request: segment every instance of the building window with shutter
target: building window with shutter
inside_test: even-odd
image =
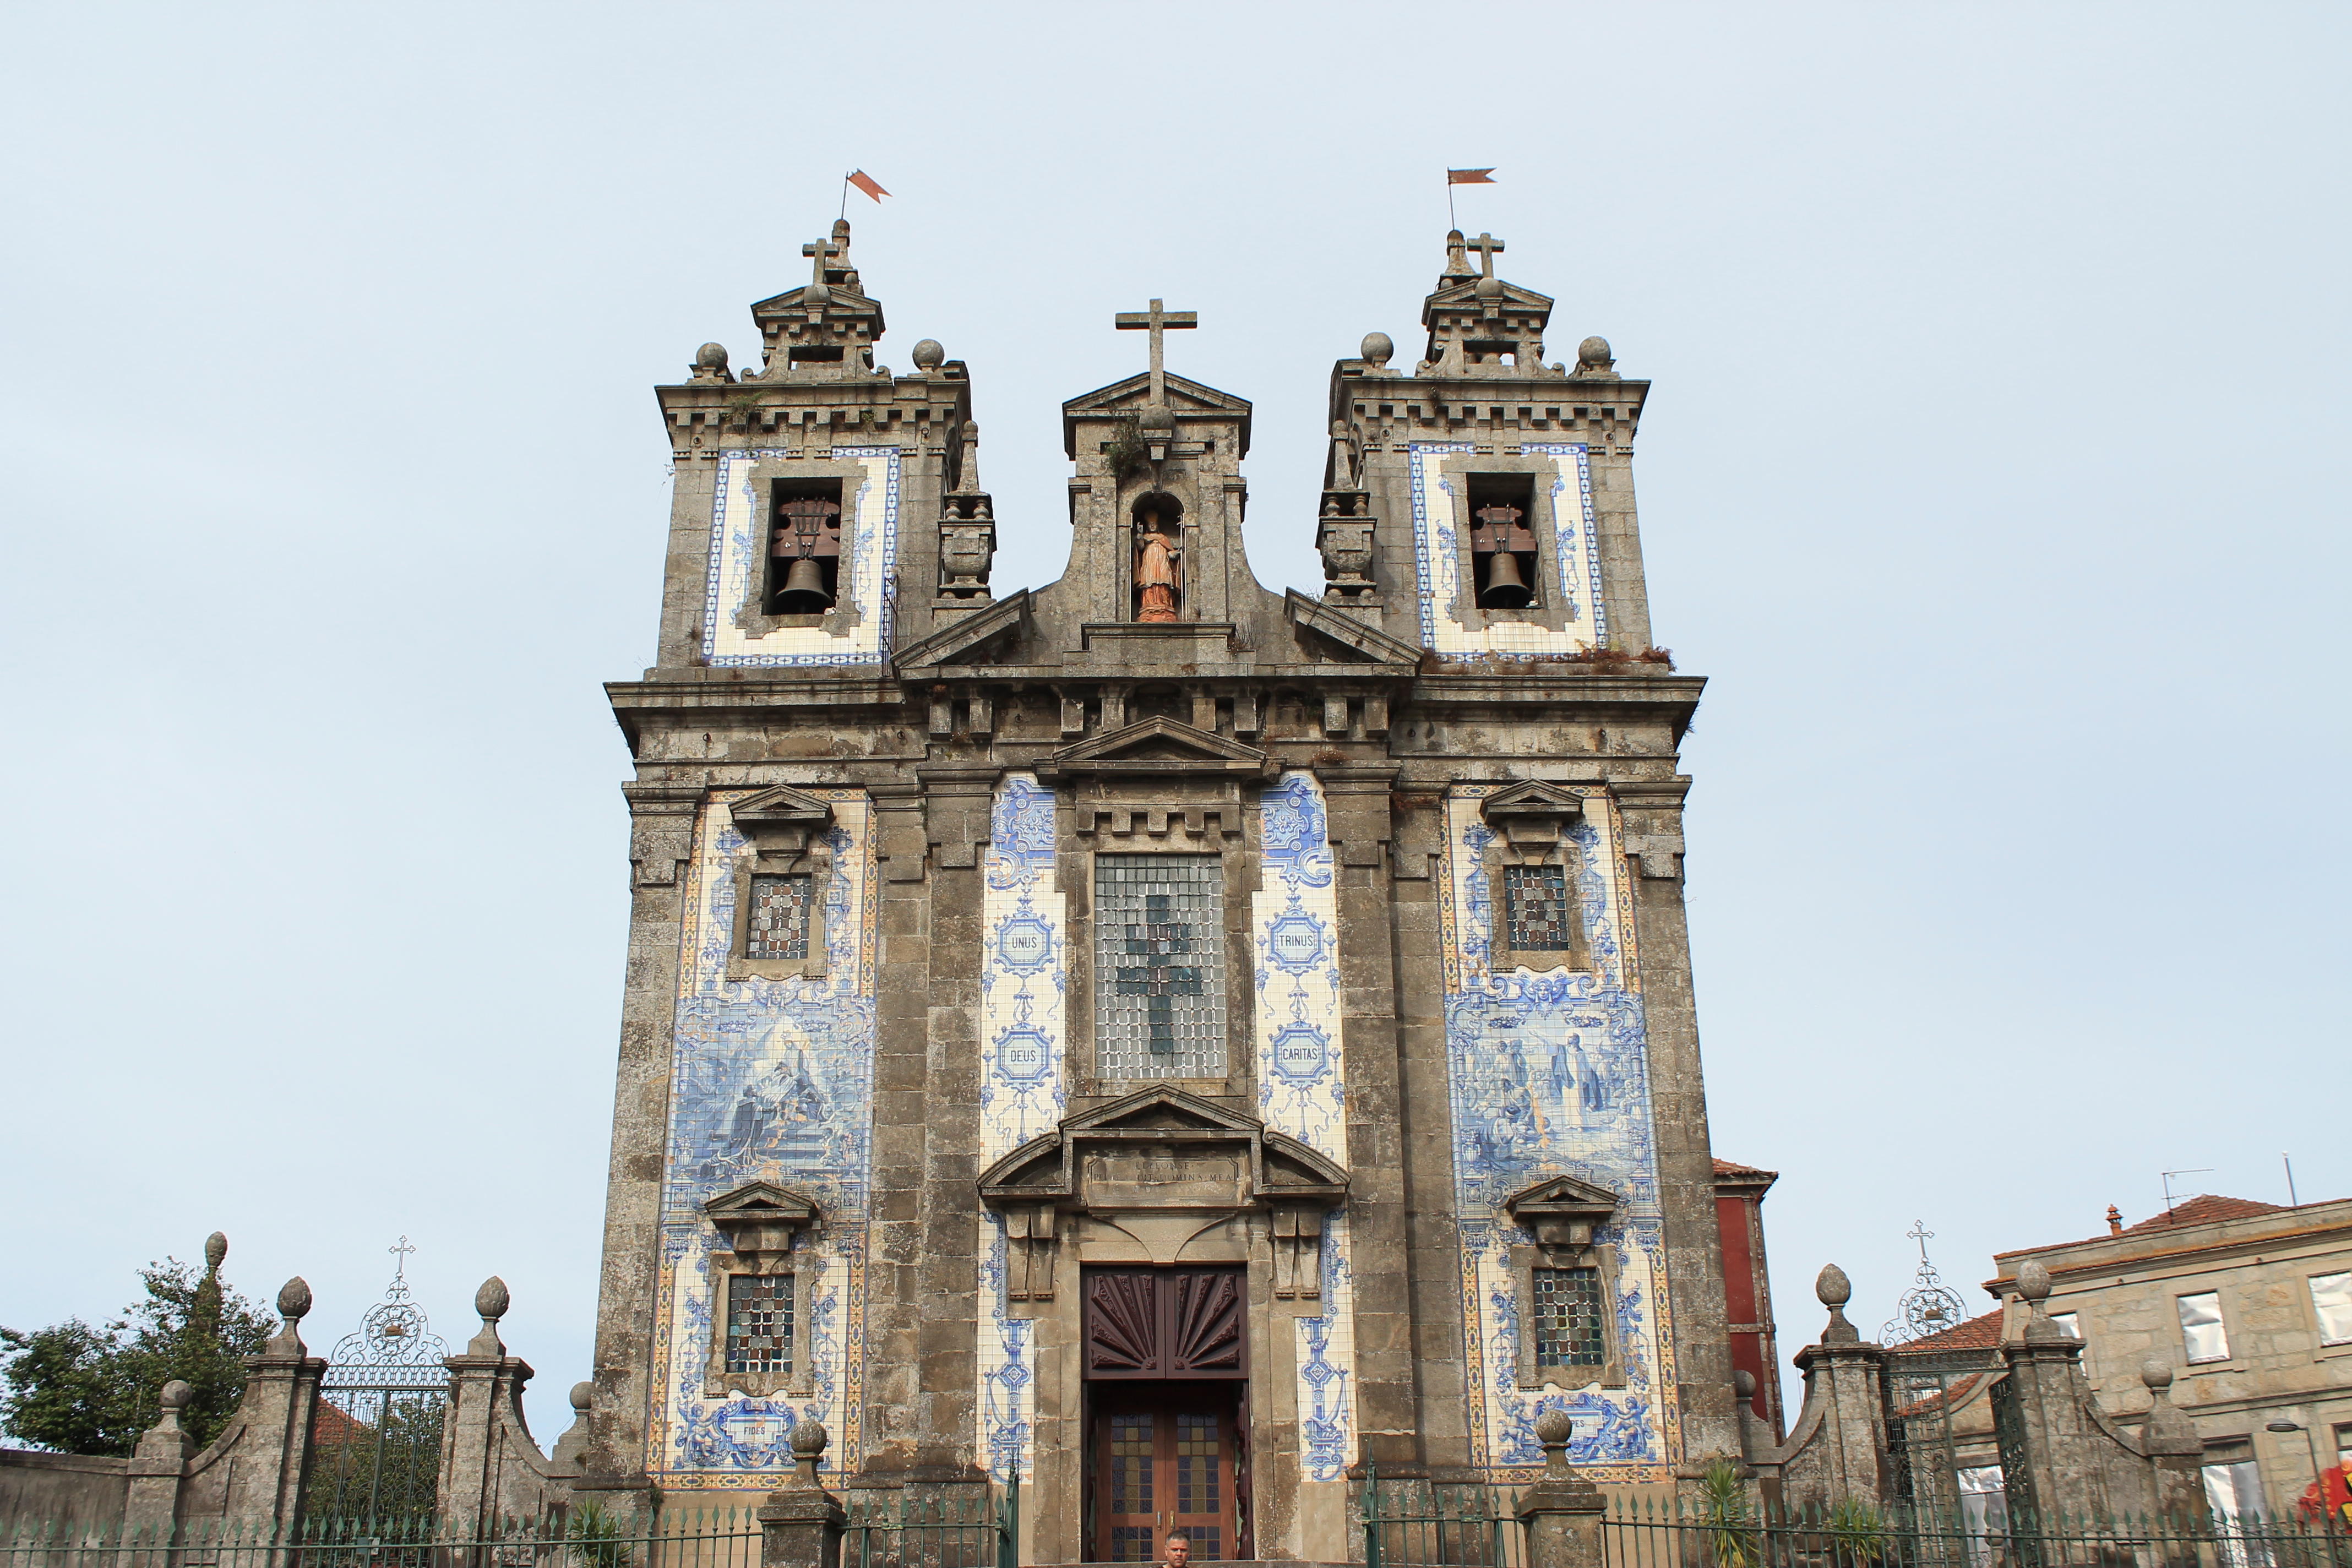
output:
[[[2327,1345],[2352,1343],[2352,1271],[2309,1278],[2308,1284],[2322,1343]]]
[[[2186,1358],[2190,1364],[2229,1360],[2230,1352],[2217,1292],[2205,1292],[2176,1298]]]
[[[1538,1268],[1532,1270],[1535,1360],[1538,1368],[1600,1367],[1607,1361],[1601,1270],[1596,1267]]]
[[[809,956],[814,878],[806,874],[792,875],[754,875],[751,879],[751,909],[744,955],[752,959],[804,959]]]
[[[730,1373],[761,1375],[789,1375],[792,1371],[794,1278],[791,1275],[727,1275],[725,1370]]]
[[[1099,1077],[1107,1079],[1221,1079],[1226,1072],[1223,867],[1215,855],[1105,855],[1096,856],[1094,991]]]

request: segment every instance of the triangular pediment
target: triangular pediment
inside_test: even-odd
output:
[[[1066,401],[1062,407],[1066,419],[1118,415],[1139,410],[1149,403],[1150,381],[1148,373],[1141,373]],[[1170,373],[1164,376],[1170,407],[1177,414],[1219,414],[1246,418],[1254,407],[1249,401]]]
[[[832,804],[789,785],[777,785],[733,804],[729,813],[739,830],[748,831],[760,827],[789,826],[816,826],[831,819]]]
[[[1164,716],[1155,716],[1054,752],[1040,771],[1041,777],[1091,773],[1258,775],[1265,769],[1267,752]]]
[[[1621,1199],[1607,1189],[1571,1175],[1562,1174],[1545,1179],[1507,1199],[1505,1207],[1516,1217],[1557,1216],[1603,1219],[1615,1211]]]
[[[1206,1131],[1250,1132],[1263,1131],[1263,1124],[1258,1119],[1171,1088],[1150,1088],[1066,1119],[1061,1127],[1066,1135],[1112,1130],[1160,1130],[1195,1128]]]
[[[1483,305],[1477,295],[1477,286],[1483,279],[1474,277],[1437,290],[1427,297],[1424,318],[1429,310]],[[1552,298],[1505,280],[1499,302],[1502,308],[1514,310],[1549,312],[1555,302]]]
[[[708,1199],[702,1206],[705,1214],[716,1219],[721,1216],[741,1216],[781,1219],[805,1222],[815,1215],[814,1202],[789,1189],[763,1181],[757,1181]]]
[[[1344,1202],[1349,1177],[1339,1165],[1299,1140],[1270,1130],[1249,1113],[1169,1087],[1154,1086],[1067,1117],[1052,1131],[1026,1142],[995,1163],[978,1178],[982,1199],[992,1205],[1084,1204],[1081,1150],[1115,1151],[1123,1146],[1174,1152],[1220,1145],[1245,1152],[1252,1202],[1329,1206]]]
[[[1501,816],[1581,817],[1586,808],[1586,797],[1562,786],[1537,779],[1515,784],[1486,798],[1481,810],[1489,820]]]

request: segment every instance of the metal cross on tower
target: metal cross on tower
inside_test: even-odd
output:
[[[1120,312],[1114,318],[1117,330],[1148,330],[1150,335],[1150,403],[1156,405],[1165,405],[1163,331],[1197,328],[1197,313],[1191,311],[1164,311],[1161,300],[1154,298],[1147,312]]]
[[[1487,278],[1494,277],[1494,255],[1506,249],[1505,243],[1483,231],[1476,239],[1466,242],[1466,248],[1477,250],[1481,255],[1482,276]]]

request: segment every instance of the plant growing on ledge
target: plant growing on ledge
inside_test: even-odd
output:
[[[1143,472],[1149,464],[1148,448],[1140,435],[1138,416],[1130,414],[1119,417],[1114,424],[1110,438],[1104,443],[1101,449],[1114,479],[1126,479]]]

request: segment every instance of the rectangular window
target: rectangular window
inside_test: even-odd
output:
[[[2187,1359],[2191,1364],[2229,1360],[2230,1354],[2217,1291],[2178,1297],[2177,1303]]]
[[[1098,1074],[1105,1079],[1222,1078],[1226,1070],[1223,868],[1218,857],[1182,855],[1097,855],[1096,862],[1095,982]]]
[[[2352,1343],[2352,1271],[2309,1278],[2308,1283],[2322,1343],[2329,1345]]]
[[[790,1374],[793,1321],[793,1277],[738,1275],[727,1276],[726,1371],[750,1374]]]
[[[2051,1322],[2071,1338],[2080,1341],[2083,1337],[2079,1328],[2079,1315],[2074,1312],[2049,1313]]]
[[[2228,1568],[2269,1568],[2274,1558],[2260,1537],[2250,1539],[2246,1533],[2261,1523],[2266,1512],[2257,1461],[2249,1459],[2203,1465],[2200,1475],[2216,1531],[2222,1535],[2216,1556]]]
[[[2007,1536],[2008,1525],[2003,1472],[1998,1465],[1956,1469],[1956,1475],[1970,1568],[1990,1568]]]
[[[751,904],[744,955],[753,959],[804,959],[808,957],[814,878],[807,874],[753,876],[751,885]]]
[[[1601,1282],[1598,1268],[1539,1268],[1533,1270],[1535,1352],[1538,1367],[1601,1367],[1606,1360]]]
[[[1573,931],[1565,868],[1559,866],[1517,866],[1504,868],[1508,947],[1515,952],[1565,952],[1571,950]]]

